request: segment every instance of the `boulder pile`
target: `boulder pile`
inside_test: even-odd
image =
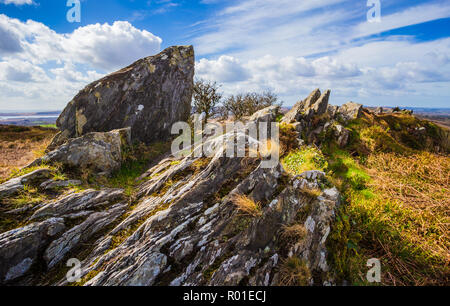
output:
[[[306,99],[299,102],[283,117],[282,122],[289,124],[293,124],[299,133],[301,138],[309,144],[314,144],[319,145],[326,140],[326,135],[331,135],[340,147],[347,146],[350,134],[350,131],[344,127],[348,121],[361,117],[363,110],[363,105],[352,102],[349,102],[339,107],[337,106],[329,105],[329,98],[332,91],[328,90],[322,94],[319,89],[315,89]]]

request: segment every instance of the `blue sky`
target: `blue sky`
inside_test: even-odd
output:
[[[381,0],[381,22],[370,23],[367,19],[367,0],[161,0],[141,1],[135,0],[81,1],[81,23],[69,23],[66,18],[66,0],[0,0],[0,111],[34,110],[60,110],[88,83],[133,62],[137,59],[154,54],[171,45],[193,44],[196,51],[196,77],[218,81],[226,95],[240,92],[274,90],[287,105],[292,105],[315,88],[332,89],[331,104],[341,104],[351,100],[368,105],[432,107],[450,107],[450,0]]]

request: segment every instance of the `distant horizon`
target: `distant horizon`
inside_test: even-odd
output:
[[[12,114],[16,114],[19,116],[26,114],[30,114],[31,115],[41,113],[56,113],[60,114],[63,110],[15,110],[11,111],[5,110],[0,110],[0,117],[5,115],[10,116],[14,115]],[[398,105],[397,107],[404,109],[417,110],[421,109],[428,110],[446,110],[450,111],[450,107],[411,107]],[[375,108],[373,107],[390,108],[395,108],[396,106],[392,107],[390,106],[380,106],[376,105],[374,106],[368,105],[364,105],[363,103],[363,107],[370,107]],[[291,108],[295,105],[290,106],[282,105],[282,107],[287,108]],[[335,104],[329,103],[333,106]]]

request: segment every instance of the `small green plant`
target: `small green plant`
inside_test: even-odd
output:
[[[170,149],[170,142],[159,142],[150,145],[138,144],[126,149],[123,154],[124,161],[121,168],[112,175],[105,183],[108,186],[115,188],[121,188],[125,189],[125,194],[130,197],[134,192],[135,188],[139,182],[137,180],[148,167],[150,163],[169,151]]]
[[[58,172],[53,175],[53,180],[58,181],[62,181],[67,180],[67,176],[64,174],[60,172]]]
[[[39,126],[45,128],[57,129],[57,128],[56,124],[43,124]]]

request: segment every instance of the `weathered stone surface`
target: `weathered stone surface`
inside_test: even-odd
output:
[[[56,149],[60,146],[64,144],[70,138],[70,134],[69,130],[66,130],[62,132],[58,132],[53,138],[51,142],[47,148],[46,149],[46,153],[50,152]]]
[[[313,106],[321,96],[321,93],[319,89],[315,89],[306,99],[299,102],[285,115],[282,121],[288,123],[292,123],[296,121],[300,121],[306,110],[307,110]]]
[[[83,192],[67,194],[54,201],[35,207],[31,220],[47,220],[34,225],[57,220],[68,229],[57,227],[39,243],[38,251],[19,259],[5,268],[3,273],[13,275],[15,279],[26,274],[34,262],[46,263],[53,276],[57,267],[69,256],[75,256],[82,249],[82,272],[83,284],[87,286],[226,285],[234,286],[243,285],[263,286],[280,284],[280,268],[289,257],[297,257],[305,262],[309,271],[308,285],[333,284],[333,275],[328,266],[326,244],[340,199],[339,192],[334,188],[314,193],[309,191],[318,190],[325,184],[325,174],[320,171],[308,171],[297,177],[289,176],[278,161],[270,168],[264,167],[265,157],[225,157],[228,141],[243,137],[248,142],[259,142],[244,132],[255,122],[272,122],[276,117],[276,108],[268,108],[251,117],[242,130],[206,140],[205,147],[215,147],[210,157],[196,157],[193,152],[187,157],[168,157],[153,167],[144,175],[145,179],[137,188],[129,205],[122,202],[124,190],[116,189],[87,190]],[[240,195],[262,205],[252,215],[238,209],[235,198]],[[316,114],[327,111],[328,93],[323,93],[309,107]],[[293,225],[304,227],[304,235],[295,240],[282,238],[286,227]],[[66,285],[67,281],[62,279],[52,285]],[[84,244],[88,244],[94,248],[83,249]],[[326,129],[321,122],[316,128]],[[21,234],[21,240],[28,235]]]
[[[58,188],[62,188],[72,186],[78,186],[82,184],[83,183],[79,180],[55,180],[51,179],[51,180],[46,181],[40,185],[40,189],[45,190],[53,190]]]
[[[71,193],[51,203],[46,203],[34,213],[30,220],[46,217],[61,217],[80,212],[84,210],[91,209],[98,207],[110,205],[119,201],[123,198],[123,189],[104,189],[102,190],[89,190],[79,193]]]
[[[15,194],[24,189],[24,185],[22,183],[20,178],[14,178],[0,185],[0,198],[11,196]]]
[[[12,179],[0,185],[0,198],[11,196],[15,194],[24,189],[24,185],[33,185],[38,183],[50,177],[51,170],[42,168],[44,169],[39,169],[34,171],[30,173],[17,178]]]
[[[331,93],[331,90],[327,90],[327,91],[323,93],[317,101],[312,105],[311,109],[314,110],[314,115],[318,115],[319,116],[326,113],[326,112],[328,108],[328,104]]]
[[[156,55],[142,59],[123,69],[107,76],[87,86],[70,102],[57,120],[57,125],[62,132],[54,141],[60,145],[66,138],[78,137],[91,132],[106,132],[125,127],[131,127],[133,140],[138,140],[148,143],[158,140],[164,140],[170,135],[172,124],[179,121],[187,121],[190,114],[195,60],[193,46],[173,46]]]
[[[272,106],[261,110],[252,115],[248,120],[248,121],[257,123],[262,122],[266,122],[270,123],[271,122],[275,122],[276,118],[279,113],[280,107],[278,106]]]
[[[341,125],[338,124],[334,126],[334,137],[335,135],[336,142],[341,148],[345,147],[348,143],[350,138],[350,134],[351,134],[350,130],[349,130],[345,128]]]
[[[360,117],[361,117],[363,109],[363,105],[352,102],[349,102],[339,107],[338,112],[343,118],[345,120],[349,120],[356,119]]]
[[[332,105],[329,104],[328,107],[328,113],[330,117],[331,118],[335,118],[336,115],[339,108],[338,106]]]
[[[4,284],[23,276],[27,273],[38,258],[39,252],[49,243],[50,239],[60,233],[65,229],[64,220],[53,218],[40,223],[34,223],[24,227],[1,234],[0,235],[0,284]]]
[[[45,251],[44,258],[49,268],[53,267],[63,259],[66,254],[81,244],[86,242],[94,235],[105,228],[123,214],[126,209],[127,204],[118,204],[105,211],[91,214],[83,223],[74,227],[65,233],[58,239],[53,241]]]
[[[122,151],[124,147],[130,145],[130,128],[115,130],[104,133],[90,133],[78,138],[69,139],[66,143],[55,150],[48,153],[44,156],[34,161],[29,167],[39,165],[45,163],[49,164],[56,163],[60,163],[67,167],[79,170],[84,169],[88,169],[98,173],[104,173],[109,174],[120,168],[122,160]]]
[[[384,111],[383,107],[377,107],[375,111],[375,114],[380,115],[384,113]]]

